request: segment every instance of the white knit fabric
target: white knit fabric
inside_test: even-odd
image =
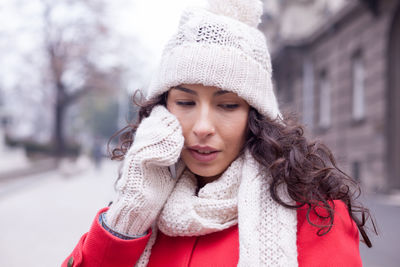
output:
[[[262,114],[275,119],[280,114],[273,88],[271,76],[272,70],[270,57],[264,35],[256,28],[262,12],[262,3],[258,0],[210,0],[210,6],[209,10],[198,8],[188,8],[183,12],[177,33],[170,39],[165,48],[158,69],[154,75],[149,87],[147,98],[151,99],[167,91],[172,87],[182,84],[202,84],[208,86],[215,86],[236,93]]]
[[[228,228],[237,223],[237,200],[239,184],[240,172],[244,160],[241,158],[232,163],[219,179],[212,183],[206,184],[196,195],[197,187],[197,179],[190,171],[186,171],[180,179],[164,207],[160,215],[158,222],[158,228],[164,233],[170,236],[196,236],[208,234]]]
[[[148,118],[143,119],[136,132],[134,143],[128,151],[125,157],[122,175],[117,185],[117,196],[106,215],[106,220],[114,230],[133,236],[142,234],[150,228],[176,183],[176,179],[173,179],[167,167],[174,164],[178,161],[183,145],[184,139],[179,122],[175,116],[168,112],[166,108],[162,106],[156,106],[152,111]],[[184,165],[181,161],[178,167],[178,172],[182,172]]]
[[[187,171],[182,176],[167,201],[157,221],[158,229],[169,236],[198,236],[222,230],[232,226],[237,223],[239,227],[239,261],[238,266],[279,266],[286,267],[297,266],[297,250],[296,239],[297,223],[296,210],[288,209],[273,201],[268,190],[268,180],[262,173],[258,164],[248,152],[231,164],[219,179],[206,185],[196,194],[197,183],[195,177]],[[146,266],[148,262],[157,231],[155,226],[151,239],[136,266]],[[283,190],[280,195],[287,200]]]
[[[209,9],[211,12],[233,18],[244,23],[248,24],[249,26],[256,27],[260,22],[260,18],[262,14],[263,10],[262,2],[258,0],[214,0],[209,2]]]
[[[241,171],[242,178],[239,193],[238,211],[239,215],[239,248],[240,254],[238,266],[298,266],[297,259],[297,214],[296,210],[286,208],[274,201],[269,192],[269,181],[263,176],[264,171],[248,152],[245,156],[245,163]],[[279,195],[285,202],[293,204],[293,200],[289,198],[285,190],[281,189]]]

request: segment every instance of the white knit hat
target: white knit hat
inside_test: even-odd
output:
[[[188,8],[182,14],[177,33],[171,38],[164,49],[160,64],[150,84],[147,99],[153,98],[167,91],[172,87],[182,84],[202,84],[206,86],[213,86],[236,93],[262,114],[275,119],[280,114],[273,88],[271,77],[272,71],[270,57],[264,35],[257,29],[263,9],[261,0],[209,0],[209,9],[195,8]]]

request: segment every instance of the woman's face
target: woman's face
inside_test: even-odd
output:
[[[216,87],[206,86],[195,84],[184,84],[173,88],[168,92],[167,105],[168,110],[177,117],[182,127],[185,143],[182,151],[181,156],[186,165],[194,174],[211,180],[220,176],[235,159],[238,155],[244,144],[246,135],[249,106],[246,101],[241,98],[234,93],[222,90]]]

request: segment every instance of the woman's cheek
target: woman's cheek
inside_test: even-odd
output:
[[[180,124],[182,129],[182,133],[186,142],[188,132],[189,130],[189,125],[188,121],[190,121],[188,117],[187,119],[187,115],[180,113],[182,114],[177,114],[176,116]]]
[[[220,132],[223,138],[235,143],[236,144],[242,143],[245,136],[245,134],[247,123],[247,116],[246,114],[238,113],[232,113],[222,119],[220,119],[220,128],[222,132]]]
[[[244,120],[246,119],[241,117],[243,117],[241,113],[238,113],[233,112],[229,113],[220,115],[218,119],[218,123],[219,125],[223,125],[222,129],[223,129],[225,133],[227,129],[229,131],[233,131],[237,132],[238,130],[243,128],[243,126],[247,123],[247,119],[245,122]]]

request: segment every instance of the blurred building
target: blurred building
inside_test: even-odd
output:
[[[395,102],[400,100],[400,0],[358,0],[338,1],[312,0],[290,1],[278,1],[276,12],[266,11],[261,28],[265,30],[267,36],[271,35],[268,45],[272,48],[273,69],[276,88],[283,112],[295,112],[306,126],[309,135],[326,143],[332,150],[343,170],[359,181],[369,191],[387,192],[393,189],[400,190],[400,105]],[[337,3],[329,6],[328,2]]]

